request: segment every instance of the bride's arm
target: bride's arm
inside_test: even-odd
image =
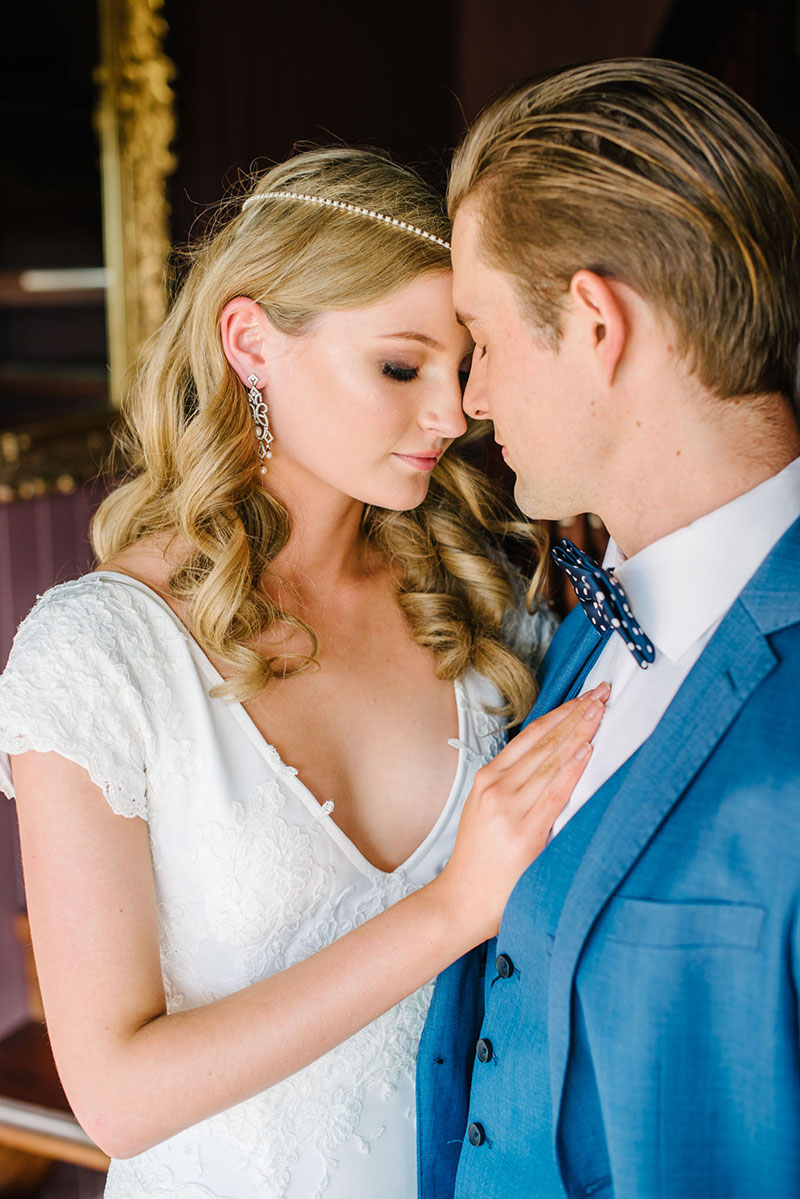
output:
[[[588,761],[588,747],[602,717],[603,703],[583,697],[535,722],[479,773],[466,804],[451,862],[436,880],[297,965],[204,1007],[167,1015],[159,958],[156,903],[146,823],[116,816],[84,769],[56,754],[28,752],[13,759],[28,907],[49,1032],[63,1083],[81,1125],[113,1157],[128,1157],[284,1079],[351,1035],[497,930],[505,903],[518,877],[546,843],[548,832]]]

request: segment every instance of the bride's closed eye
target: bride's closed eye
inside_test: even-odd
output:
[[[382,367],[382,373],[388,377],[400,382],[407,382],[411,381],[417,377],[419,373],[418,368],[385,362]]]

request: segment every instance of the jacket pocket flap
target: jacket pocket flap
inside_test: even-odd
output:
[[[666,902],[617,896],[610,900],[603,918],[602,933],[610,939],[637,945],[658,948],[688,948],[704,946],[725,946],[757,949],[767,911],[762,906],[706,900]]]

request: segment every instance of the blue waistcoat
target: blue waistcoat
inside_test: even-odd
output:
[[[652,734],[630,761],[586,804],[521,879],[509,901],[496,944],[464,956],[438,979],[417,1064],[420,1199],[564,1199],[755,1199],[800,1196],[800,722],[796,697],[800,668],[800,520],[784,536],[737,598]],[[562,701],[597,649],[597,635],[579,609],[563,625],[548,654],[536,715]],[[492,1043],[476,1056],[477,1039]],[[510,961],[498,970],[498,952]]]
[[[605,807],[626,772],[626,767],[569,821],[565,829],[550,843],[518,885],[511,913],[524,913],[524,919],[507,918],[487,958],[484,988],[484,1016],[473,1067],[468,1127],[474,1140],[466,1134],[455,1187],[456,1199],[499,1199],[524,1184],[532,1160],[536,1171],[536,1199],[565,1199],[553,1146],[549,1064],[545,1018],[552,949],[561,911],[574,875],[575,864],[586,851]],[[505,1037],[508,1029],[514,1030],[513,1043]]]

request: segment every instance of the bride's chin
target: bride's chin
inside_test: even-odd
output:
[[[394,489],[385,491],[382,498],[371,501],[374,506],[393,511],[412,511],[420,506],[426,499],[429,488],[429,480],[425,480],[424,485],[413,488]]]
[[[356,489],[350,492],[351,497],[368,506],[393,511],[410,511],[419,507],[427,497],[430,483],[430,475],[399,479],[387,479],[384,474],[382,479],[376,480],[374,485]],[[357,489],[358,494],[354,494]]]

